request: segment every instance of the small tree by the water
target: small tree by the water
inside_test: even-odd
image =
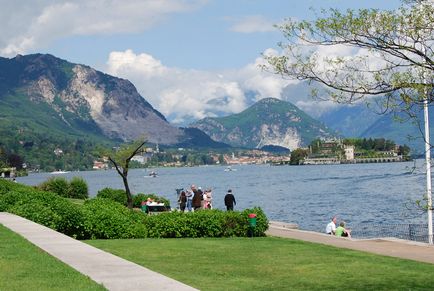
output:
[[[117,172],[121,177],[124,185],[127,199],[127,204],[128,208],[133,209],[133,200],[131,192],[129,186],[128,181],[128,177],[129,165],[131,160],[135,155],[141,151],[146,142],[144,139],[140,139],[133,142],[129,144],[125,144],[121,145],[118,149],[116,149],[111,152],[105,152],[108,158],[115,168]]]

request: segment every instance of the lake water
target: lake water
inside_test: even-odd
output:
[[[243,165],[233,167],[236,171],[227,172],[223,166],[211,166],[184,168],[165,168],[151,169],[159,174],[155,179],[148,176],[150,170],[142,169],[130,170],[129,175],[130,186],[133,193],[155,193],[171,200],[173,206],[177,206],[175,188],[187,187],[193,183],[198,186],[213,188],[213,204],[215,208],[224,209],[223,197],[228,189],[232,189],[237,201],[235,209],[239,210],[255,206],[261,206],[270,220],[297,223],[301,229],[322,231],[332,215],[338,215],[338,220],[345,220],[349,226],[370,223],[374,224],[419,223],[426,223],[426,214],[415,209],[410,209],[407,204],[423,197],[425,186],[424,162],[418,159],[416,171],[410,174],[409,169],[413,168],[413,162],[396,163],[299,166]],[[88,183],[91,197],[95,196],[98,190],[107,187],[123,189],[122,179],[114,170],[104,171],[72,172],[61,175],[69,179],[75,176],[83,177]],[[47,173],[39,173],[17,178],[18,182],[34,186],[54,175]]]

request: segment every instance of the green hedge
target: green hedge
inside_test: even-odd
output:
[[[85,199],[89,197],[88,188],[87,182],[82,178],[80,177],[73,177],[70,182],[69,185],[69,195],[67,195],[71,198],[81,199]]]
[[[73,177],[69,183],[66,178],[62,177],[51,177],[36,187],[41,190],[55,193],[62,197],[71,198],[81,199],[85,199],[89,197],[88,191],[88,187],[86,182],[83,178],[79,177]]]
[[[261,208],[247,209],[241,212],[237,211],[205,210],[193,212],[181,212],[177,211],[158,214],[149,216],[145,222],[148,233],[148,237],[159,238],[173,238],[190,237],[194,238],[201,237],[224,237],[237,236],[241,237],[249,235],[248,213],[255,213],[257,216],[257,224],[253,231],[253,236],[265,236],[265,232],[268,228],[268,220]]]
[[[96,196],[98,198],[103,198],[108,199],[114,201],[123,205],[127,205],[127,199],[125,190],[109,188],[110,187],[106,187],[98,191],[98,192]]]
[[[202,210],[194,212],[166,212],[156,215],[147,215],[137,210],[132,210],[110,199],[96,198],[88,200],[82,205],[76,204],[54,193],[41,191],[37,189],[3,180],[0,180],[0,211],[5,211],[16,214],[34,221],[70,236],[80,239],[98,239],[149,238],[214,237],[249,236],[248,213],[257,213],[257,225],[253,230],[253,236],[264,236],[268,226],[268,220],[261,208],[254,208],[241,211]]]
[[[37,187],[43,191],[46,191],[55,193],[62,197],[69,197],[69,184],[65,177],[51,177],[37,186]]]
[[[84,230],[84,218],[80,206],[70,202],[54,193],[41,191],[30,187],[9,191],[0,195],[0,211],[4,211],[16,214],[23,217],[46,226],[70,236],[78,238],[85,238],[89,236]]]
[[[118,238],[122,239],[127,238],[143,238],[147,236],[147,233],[144,222],[146,219],[146,215],[139,211],[133,211],[122,205],[109,199],[103,198],[96,198],[86,201],[83,207],[83,211],[86,231],[90,234],[92,239],[111,239]]]

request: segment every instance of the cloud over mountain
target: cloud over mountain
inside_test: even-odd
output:
[[[167,67],[161,61],[146,53],[136,54],[131,50],[111,52],[107,62],[107,72],[113,75],[131,80],[137,87],[140,92],[148,101],[173,122],[181,123],[194,119],[199,119],[209,116],[216,116],[220,113],[228,114],[240,112],[256,101],[266,97],[280,97],[284,87],[291,83],[276,75],[261,71],[259,67],[264,61],[260,56],[252,63],[240,69],[228,70],[215,72]]]

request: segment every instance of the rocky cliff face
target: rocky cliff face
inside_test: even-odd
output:
[[[151,142],[165,144],[175,144],[183,141],[186,137],[184,131],[169,124],[164,117],[142,98],[133,85],[127,80],[110,76],[86,66],[67,62],[49,55],[38,55],[18,56],[12,59],[0,59],[0,81],[5,82],[0,88],[0,94],[23,94],[33,103],[45,103],[55,111],[63,122],[72,127],[75,126],[73,120],[79,120],[86,123],[96,125],[105,136],[125,140],[132,140],[144,136]]]
[[[326,127],[306,114],[291,103],[272,98],[267,98],[258,102],[241,113],[221,118],[206,118],[192,124],[191,127],[200,129],[209,135],[215,140],[239,147],[247,147],[260,148],[267,145],[274,145],[284,147],[292,150],[309,144],[313,139],[323,137],[333,137],[335,133],[326,128]]]

